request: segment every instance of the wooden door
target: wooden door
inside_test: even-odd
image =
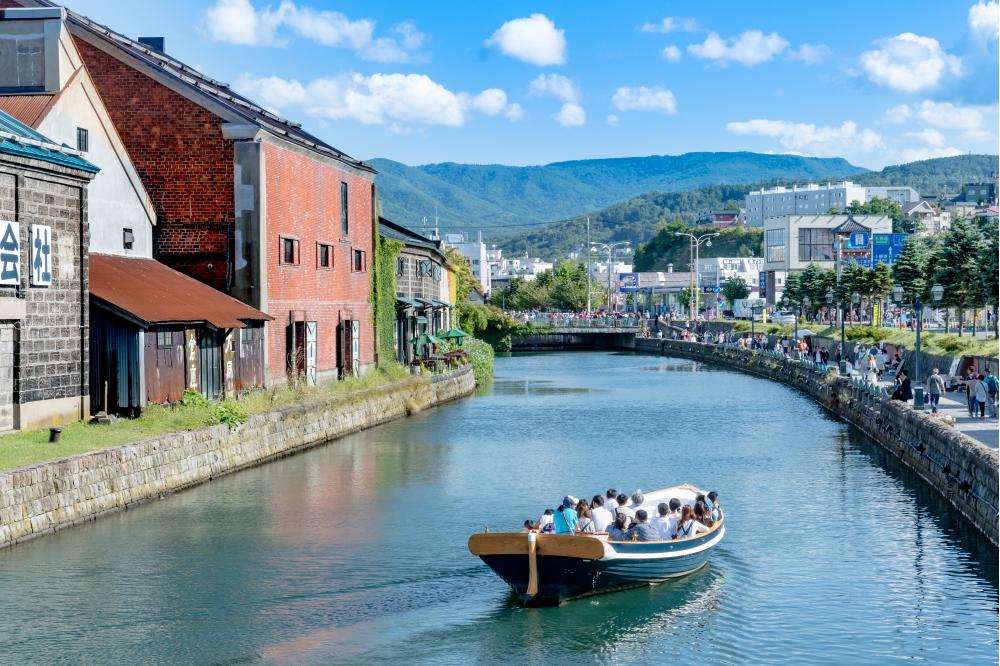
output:
[[[310,322],[304,322],[304,348],[305,376],[307,385],[311,386],[315,386],[317,382],[317,359],[318,355],[317,338],[317,322],[314,321]]]

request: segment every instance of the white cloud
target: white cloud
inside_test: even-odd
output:
[[[984,123],[985,115],[990,112],[996,113],[996,107],[964,106],[946,102],[935,102],[931,100],[925,100],[916,107],[916,116],[926,124],[936,127],[950,129],[963,129],[967,130],[980,128]]]
[[[682,52],[677,46],[673,45],[669,45],[663,49],[661,53],[666,60],[673,62],[679,61],[682,56]]]
[[[841,156],[848,152],[859,151],[868,152],[885,146],[880,135],[869,129],[859,130],[855,122],[846,120],[839,126],[818,126],[808,123],[797,123],[779,120],[759,119],[726,123],[726,129],[734,134],[745,135],[758,135],[776,138],[783,148],[793,152],[819,156]]]
[[[612,103],[618,111],[647,111],[660,112],[672,115],[676,113],[676,98],[672,92],[658,86],[650,87],[641,86],[636,88],[622,87],[617,88],[612,98]]]
[[[351,49],[364,59],[379,62],[408,62],[427,39],[412,22],[406,21],[394,25],[390,30],[395,36],[373,37],[376,23],[369,19],[352,20],[340,12],[314,9],[310,7],[297,5],[291,0],[283,0],[276,9],[266,8],[258,10],[247,0],[217,0],[215,6],[205,11],[204,18],[209,37],[214,41],[253,46],[281,46],[288,40],[278,35],[281,29],[324,46]]]
[[[765,34],[758,30],[748,30],[731,39],[724,39],[714,32],[710,32],[703,43],[688,45],[688,51],[697,57],[715,61],[723,65],[729,61],[737,62],[746,66],[752,66],[771,60],[787,48],[789,43],[777,33]]]
[[[579,99],[579,93],[573,82],[568,78],[562,75],[556,74],[545,74],[537,76],[529,85],[529,93],[534,95],[545,96],[552,96],[560,99],[566,102],[577,102]]]
[[[572,127],[581,126],[586,123],[586,114],[583,108],[576,104],[571,102],[565,102],[562,106],[559,112],[553,116],[557,123],[564,127]]]
[[[504,54],[538,66],[564,64],[566,47],[565,31],[557,28],[552,20],[538,12],[528,17],[515,19],[505,22],[485,43],[490,46],[496,45]]]
[[[514,105],[507,106],[507,94],[498,88],[487,89],[476,95],[453,92],[423,74],[376,73],[370,76],[355,74],[334,78],[318,78],[306,84],[277,77],[255,78],[247,74],[241,75],[236,82],[236,89],[259,100],[266,106],[276,108],[294,106],[304,109],[308,115],[329,120],[350,119],[366,124],[397,125],[396,132],[408,124],[458,126],[466,123],[471,111],[493,116],[502,113],[518,115]]]
[[[513,103],[506,109],[505,116],[512,122],[517,122],[524,118],[525,112],[519,103]]]
[[[945,157],[950,157],[963,154],[962,151],[954,147],[941,147],[937,148],[929,147],[918,147],[901,150],[900,154],[900,159],[902,163]]]
[[[612,127],[618,127],[620,123],[620,117],[614,114],[607,115],[607,124]]]
[[[944,135],[940,132],[936,130],[928,128],[920,131],[906,133],[906,137],[920,141],[928,147],[937,148],[943,147],[947,141]]]
[[[822,44],[818,45],[803,43],[796,49],[789,52],[789,58],[800,61],[807,65],[813,65],[827,58],[832,54],[831,49],[827,46]]]
[[[992,144],[991,149],[996,150],[996,140],[990,131],[979,129],[973,129],[962,132],[962,138],[967,142]]]
[[[908,104],[900,104],[886,110],[884,114],[884,121],[891,124],[902,124],[912,117],[912,111]]]
[[[961,59],[944,51],[936,39],[907,32],[879,42],[880,48],[862,53],[860,57],[861,65],[873,82],[902,92],[915,92],[936,86],[946,77],[950,75],[958,76],[961,72]]]
[[[696,19],[692,18],[664,17],[659,23],[645,22],[640,26],[639,31],[649,33],[668,33],[676,31],[692,32],[698,29]]]
[[[986,2],[979,0],[975,5],[971,6],[968,12],[968,21],[970,29],[978,38],[985,40],[995,40],[1000,38],[1000,2],[993,0]]]

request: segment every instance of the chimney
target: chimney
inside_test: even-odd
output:
[[[672,263],[669,263],[667,266],[667,273],[673,273],[674,271],[674,267]]]
[[[137,41],[147,47],[160,53],[165,53],[165,38],[161,36],[159,37],[138,37]]]

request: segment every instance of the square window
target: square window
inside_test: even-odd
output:
[[[77,150],[84,152],[88,152],[89,148],[89,133],[87,129],[81,128],[77,128]]]
[[[173,346],[173,331],[157,331],[156,333],[157,347],[162,348],[169,348]]]
[[[366,270],[366,261],[365,252],[361,250],[353,250],[353,271],[358,272],[362,272]]]
[[[280,237],[279,242],[279,263],[283,265],[298,265],[300,262],[299,241],[294,238]]]
[[[327,244],[317,243],[317,268],[333,268],[333,249],[331,245]]]
[[[134,243],[134,234],[132,228],[123,228],[123,248],[127,250],[133,249]]]

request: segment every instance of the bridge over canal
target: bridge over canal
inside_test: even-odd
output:
[[[635,341],[642,329],[639,319],[632,318],[599,317],[587,318],[565,317],[546,317],[542,316],[530,321],[538,330],[516,334],[512,338],[512,351],[550,351],[612,349],[635,350]]]

